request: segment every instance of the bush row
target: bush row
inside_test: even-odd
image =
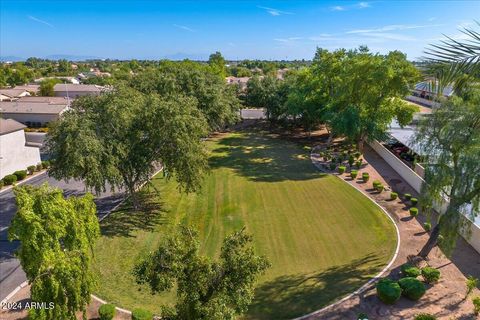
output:
[[[3,177],[4,178],[0,180],[0,188],[1,188],[6,185],[11,185],[18,181],[24,180],[27,176],[28,175],[32,175],[34,172],[49,168],[51,162],[47,161],[42,161],[42,162],[36,165],[32,165],[27,168],[27,170],[20,170],[16,171],[12,174],[7,175]]]
[[[100,320],[111,320],[115,317],[116,311],[115,306],[111,304],[104,304],[99,307],[98,311]],[[134,320],[152,320],[153,318],[153,314],[149,311],[137,308],[132,311],[131,319]]]

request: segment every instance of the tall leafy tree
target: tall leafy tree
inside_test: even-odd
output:
[[[360,47],[360,49],[347,52],[346,57],[341,61],[340,76],[337,80],[335,100],[330,101],[331,114],[332,118],[331,123],[333,131],[337,134],[343,135],[357,144],[361,151],[365,142],[374,139],[383,138],[392,120],[397,119],[401,126],[410,123],[417,108],[403,101],[403,97],[408,94],[410,88],[419,77],[419,73],[413,65],[406,60],[406,56],[398,51],[391,52],[387,55],[371,54],[366,47]]]
[[[41,96],[53,96],[55,95],[54,88],[55,84],[60,83],[62,81],[56,78],[52,78],[50,79],[46,79],[41,82],[39,91]]]
[[[171,62],[162,62],[160,66],[141,73],[134,77],[129,83],[129,85],[146,94],[156,93],[162,96],[174,94],[179,94],[192,98],[196,100],[198,109],[203,113],[209,125],[210,131],[215,131],[232,124],[237,121],[240,102],[236,95],[235,88],[226,84],[225,79],[212,72],[210,68],[191,61],[177,63]]]
[[[61,190],[49,188],[47,184],[39,187],[26,186],[14,188],[18,210],[9,229],[9,240],[20,240],[20,246],[17,252],[17,256],[30,284],[31,297],[33,301],[46,303],[49,308],[35,309],[30,309],[30,318],[35,319],[55,320],[60,319],[76,319],[75,313],[81,310],[84,314],[95,283],[91,267],[93,246],[100,233],[96,210],[92,195],[88,194],[82,197],[73,196],[65,199]],[[54,303],[53,308],[48,303]]]
[[[258,276],[268,268],[269,264],[265,258],[255,254],[251,244],[252,239],[243,229],[225,238],[221,251],[219,261],[213,261],[199,254],[199,244],[197,232],[188,227],[182,227],[179,232],[167,238],[161,246],[136,266],[134,273],[139,284],[148,284],[153,293],[165,292],[176,286],[177,296],[177,302],[174,310],[163,309],[163,317],[167,319],[198,320],[215,320],[234,319],[246,311],[254,296],[254,286]]]
[[[65,113],[60,120],[53,125],[47,136],[47,144],[50,152],[55,160],[49,172],[54,178],[81,179],[90,188],[98,192],[107,190],[108,184],[112,189],[123,188],[131,195],[135,206],[137,206],[135,191],[139,186],[147,181],[160,164],[164,165],[170,173],[174,173],[183,190],[192,191],[199,187],[202,176],[207,164],[205,148],[201,140],[207,133],[206,122],[194,99],[178,94],[174,94],[162,97],[156,94],[145,95],[131,88],[120,87],[113,91],[99,96],[85,97],[74,101],[70,110]]]
[[[427,257],[431,249],[435,246],[440,235],[444,238],[440,244],[447,254],[452,252],[456,242],[457,236],[465,221],[462,214],[466,213],[473,220],[478,212],[480,201],[480,92],[476,91],[467,99],[456,97],[444,102],[441,107],[434,109],[433,113],[419,126],[416,139],[427,159],[423,197],[426,204],[431,205],[432,201],[436,201],[440,203],[445,200],[449,201],[446,213],[440,216],[438,223],[433,230],[428,241],[421,251],[420,256]]]
[[[212,53],[209,57],[208,63],[211,68],[212,68],[213,72],[217,74],[223,78],[226,76],[226,62],[224,58],[221,53],[218,51],[214,53]]]
[[[272,76],[258,77],[260,76],[253,76],[247,83],[246,104],[252,107],[256,107],[265,108],[268,118],[273,121],[278,121],[287,117],[287,111],[285,103],[286,103],[288,92],[287,84],[283,81],[279,80]]]

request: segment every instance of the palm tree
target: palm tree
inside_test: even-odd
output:
[[[429,48],[425,51],[426,57],[423,59],[427,66],[425,73],[435,79],[431,84],[433,87],[438,86],[437,94],[440,94],[445,86],[452,85],[457,92],[461,92],[470,81],[472,77],[478,77],[480,74],[480,33],[472,28],[464,28],[460,30],[462,36],[455,38],[447,36],[445,40],[441,40],[439,44],[431,44]],[[479,26],[480,22],[474,22]]]

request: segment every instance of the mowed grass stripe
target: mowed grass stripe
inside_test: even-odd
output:
[[[199,229],[202,252],[210,256],[218,256],[224,237],[244,226],[253,235],[256,251],[267,256],[273,266],[260,278],[255,299],[245,319],[287,319],[315,310],[356,289],[381,270],[393,254],[396,243],[394,227],[384,213],[362,194],[336,177],[320,174],[308,159],[308,151],[295,144],[261,133],[235,133],[221,136],[209,142],[211,153],[211,171],[205,179],[202,190],[195,194],[180,194],[174,179],[165,180],[160,173],[152,182],[161,193],[153,198],[162,204],[153,214],[131,213],[127,208],[113,214],[102,222],[103,235],[97,246],[95,268],[99,274],[99,296],[124,308],[142,307],[158,313],[161,304],[173,304],[174,293],[151,296],[148,289],[137,286],[130,271],[145,252],[154,250],[173,226],[180,223],[192,225]]]

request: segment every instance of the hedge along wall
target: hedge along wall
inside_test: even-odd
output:
[[[421,177],[405,164],[389,150],[376,140],[369,143],[369,144],[396,172],[416,191],[420,194],[422,184],[426,182]],[[459,232],[465,240],[478,252],[480,253],[480,227],[476,224],[466,217],[464,217],[467,226]],[[433,203],[433,209],[442,215],[446,210],[448,206],[448,200],[444,198],[444,201]]]

